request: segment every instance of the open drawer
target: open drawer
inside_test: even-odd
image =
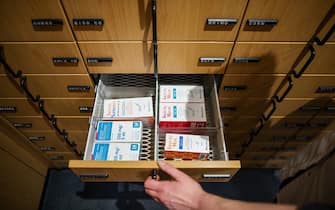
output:
[[[157,161],[164,159],[164,155],[165,133],[183,133],[205,135],[209,136],[210,146],[210,153],[207,160],[166,160],[171,164],[199,181],[207,181],[222,182],[229,181],[234,174],[240,169],[240,161],[229,161],[225,143],[216,87],[214,76],[210,75],[159,75],[157,79],[154,75],[102,75],[96,90],[96,94],[94,107],[91,119],[87,142],[83,160],[69,160],[69,167],[80,177],[82,181],[124,181],[141,182],[151,175],[154,169],[158,170],[158,174],[164,178],[164,173],[160,172]],[[153,125],[143,125],[143,131],[140,156],[140,161],[102,161],[90,160],[98,121],[102,119],[104,99],[136,97],[144,97],[149,96],[153,97],[154,106],[155,122]],[[183,85],[188,84],[204,86],[205,101],[207,122],[207,127],[199,128],[160,128],[158,120],[159,106],[159,84],[170,84]]]

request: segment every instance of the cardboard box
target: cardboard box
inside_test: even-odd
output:
[[[115,160],[119,161],[124,160],[139,160],[140,150],[140,143],[94,143],[93,150],[91,156],[91,160]]]
[[[206,122],[206,114],[205,105],[202,103],[160,103],[159,116],[159,123],[160,127],[205,127],[207,123]]]
[[[170,102],[175,103],[199,102],[205,103],[203,102],[205,101],[204,94],[204,90],[203,86],[189,85],[160,85],[160,103],[166,103]]]
[[[177,134],[167,133],[165,139],[165,144],[164,157],[168,159],[172,159],[176,158],[181,159],[194,159],[205,160],[208,158],[209,150],[209,137],[207,136],[197,135],[181,134]]]
[[[114,120],[138,120],[142,121],[146,125],[153,125],[154,120],[154,116],[153,105],[152,97],[140,97],[136,98],[132,98],[110,99],[104,99],[104,105],[103,118],[108,118]]]
[[[142,122],[140,121],[99,121],[97,125],[96,140],[100,142],[103,141],[110,141],[114,142],[116,141],[125,142],[140,142],[142,138]]]

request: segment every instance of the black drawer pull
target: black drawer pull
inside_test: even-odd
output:
[[[32,123],[26,122],[18,122],[20,123],[17,122],[12,124],[14,125],[13,126],[16,128],[32,128]]]
[[[14,112],[15,114],[16,111],[16,107],[14,106],[0,106],[0,112]]]
[[[224,106],[219,109],[223,112],[233,112],[237,110],[237,108],[233,106]]]
[[[264,126],[264,122],[265,123],[263,118],[261,117],[259,120],[259,121],[256,128],[252,131],[251,135],[253,136],[257,136]],[[252,141],[249,141],[249,145],[251,142]]]
[[[109,177],[109,174],[80,174],[79,177],[83,179],[105,179]]]
[[[223,63],[225,60],[225,58],[221,57],[200,57],[199,59],[199,63]]]
[[[113,62],[113,59],[110,57],[90,57],[86,59],[88,64],[93,65],[91,64],[104,63],[109,63]]]
[[[271,99],[272,108],[268,115],[266,116],[263,112],[262,117],[264,120],[264,122],[268,121],[275,111],[276,109],[276,101],[273,99]]]
[[[57,150],[56,149],[55,147],[49,146],[43,146],[39,148],[41,149],[40,150],[44,152],[53,151]]]
[[[235,18],[208,18],[206,22],[207,25],[212,26],[223,26],[234,25],[236,24],[238,20]]]
[[[233,85],[231,86],[224,86],[224,91],[243,91],[247,89],[247,86],[245,85]]]
[[[35,31],[58,31],[62,30],[63,24],[63,20],[61,19],[32,19],[32,25]]]
[[[316,93],[335,93],[335,86],[319,86],[317,90],[316,89]]]
[[[79,109],[80,113],[91,113],[93,111],[93,107],[87,106],[80,106]]]
[[[335,112],[335,106],[327,106],[326,109],[327,112]]]
[[[50,160],[64,160],[65,159],[63,155],[52,155],[51,157],[50,155]]]
[[[247,21],[247,25],[250,26],[273,26],[277,24],[278,22],[278,20],[274,19],[248,19]]]
[[[55,66],[77,66],[79,61],[79,59],[75,57],[54,57],[53,56],[52,61]]]
[[[152,180],[153,179],[157,179],[158,171],[157,169],[153,169],[151,175]]]
[[[104,20],[100,18],[74,18],[73,21],[73,25],[78,27],[79,26],[103,26],[104,24]]]
[[[44,136],[32,136],[28,137],[30,141],[36,142],[37,141],[43,141],[47,138]]]
[[[321,41],[318,37],[314,37],[316,38],[314,39],[317,44],[320,45],[324,45],[332,35],[334,33],[335,29],[335,25],[334,23],[323,39]]]
[[[307,68],[311,63],[314,59],[316,54],[314,47],[311,45],[308,46],[308,47],[310,54],[310,56],[306,62],[303,66],[298,72],[297,74],[297,71],[293,69],[292,71],[292,75],[293,74],[295,78],[299,78],[306,70]]]
[[[202,178],[203,177],[205,179],[209,179],[213,178],[216,179],[220,178],[219,179],[223,178],[228,179],[226,178],[231,178],[231,175],[229,174],[203,174]]]
[[[319,106],[302,106],[304,107],[300,107],[299,110],[303,112],[311,112],[320,111],[321,109],[321,107]]]
[[[288,84],[287,88],[281,97],[280,97],[276,94],[274,97],[278,103],[282,102],[284,99],[288,94],[292,88],[293,86],[293,82],[291,76],[287,77],[287,79]]]
[[[260,62],[260,58],[256,57],[235,57],[233,60],[234,63],[256,63]]]
[[[86,85],[68,85],[67,88],[69,92],[88,92],[90,90],[90,86]]]

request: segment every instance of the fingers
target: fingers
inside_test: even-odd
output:
[[[151,190],[158,191],[160,188],[160,182],[154,179],[153,180],[151,176],[150,176],[145,180],[144,185],[145,189],[149,189]]]
[[[175,168],[171,165],[164,161],[158,161],[158,162],[160,169],[167,173],[169,175],[176,180],[181,180],[187,178],[188,178],[188,176],[179,170]]]

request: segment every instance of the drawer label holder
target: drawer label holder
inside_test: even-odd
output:
[[[317,90],[316,89],[316,93],[335,93],[335,86],[319,86]]]
[[[32,25],[35,31],[61,31],[64,23],[62,19],[32,19]]]
[[[237,110],[237,108],[233,106],[224,106],[219,109],[223,112],[233,112]]]
[[[16,128],[32,128],[32,123],[26,122],[15,122],[17,123],[13,123],[13,126]]]
[[[69,92],[88,92],[90,90],[90,86],[86,85],[68,85],[67,88]]]
[[[233,91],[231,92],[236,91],[242,91],[247,89],[247,86],[245,85],[235,85],[231,86],[224,86],[224,91]]]
[[[256,57],[235,57],[233,60],[234,63],[256,63],[260,62],[260,58]]]
[[[12,106],[0,106],[0,112],[16,112],[16,107]]]
[[[73,21],[73,25],[75,30],[90,31],[100,31],[103,29],[104,21],[102,18],[74,18]]]
[[[91,113],[93,111],[93,107],[89,106],[80,106],[79,109],[80,113]]]
[[[106,65],[111,65],[113,61],[113,58],[111,57],[88,57],[86,60],[88,65],[91,66]]]
[[[76,57],[54,57],[53,56],[52,61],[55,66],[77,66],[79,62],[79,59]]]
[[[238,20],[235,18],[208,18],[206,22],[207,25],[212,26],[223,26],[234,25],[236,24]]]
[[[83,179],[105,179],[109,177],[109,174],[80,174],[79,177]]]
[[[225,58],[221,57],[200,57],[199,60],[200,63],[223,63],[225,60]]]
[[[278,20],[274,19],[248,19],[247,21],[247,25],[250,26],[273,26],[277,24],[278,22]]]
[[[34,142],[39,141],[44,141],[46,139],[45,136],[32,136],[28,137],[29,140]]]
[[[40,149],[41,151],[46,152],[50,151],[54,151],[57,149],[55,147],[49,146],[41,146]]]

